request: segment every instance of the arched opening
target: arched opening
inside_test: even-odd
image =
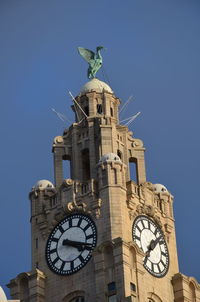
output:
[[[152,293],[148,293],[148,300],[146,301],[151,302],[162,302],[161,298],[157,295],[151,292]]]
[[[84,297],[83,297],[79,296],[81,297],[76,297],[69,301],[72,302],[85,302]]]
[[[86,302],[85,299],[85,295],[84,291],[77,290],[77,291],[72,292],[70,293],[61,300],[64,302]]]
[[[71,160],[70,156],[66,155],[64,155],[63,158],[64,163],[63,164],[63,178],[66,179],[71,177]]]
[[[118,148],[117,153],[117,154],[122,161],[123,161],[122,154],[122,153]]]
[[[97,104],[97,112],[98,114],[102,114],[103,112],[102,104]]]
[[[111,107],[110,110],[110,114],[112,118],[113,116],[113,108]]]
[[[83,149],[81,153],[82,161],[82,180],[85,181],[89,180],[90,178],[90,162],[89,149],[87,148],[88,149]]]
[[[138,183],[138,174],[137,159],[132,157],[130,158],[129,159],[129,165],[130,179],[134,181],[137,185]]]

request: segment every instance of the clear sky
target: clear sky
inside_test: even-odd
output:
[[[51,110],[51,106],[72,120],[71,101],[67,91],[71,90],[74,95],[78,94],[82,85],[87,81],[86,75],[87,65],[77,52],[77,46],[93,49],[99,44],[107,48],[103,53],[105,74],[99,71],[98,78],[109,82],[116,95],[124,102],[133,94],[134,100],[123,117],[142,111],[131,127],[135,136],[143,140],[146,148],[146,157],[147,177],[150,182],[164,184],[175,197],[174,206],[180,269],[182,273],[193,276],[200,280],[199,252],[200,248],[200,221],[199,217],[200,209],[199,189],[200,149],[199,135],[200,85],[200,2],[196,0],[131,0],[122,1],[116,0],[72,0],[0,0],[0,87],[1,115],[0,122],[1,154],[0,158],[1,192],[0,226],[1,232],[0,283],[3,287],[20,272],[30,270],[30,212],[28,194],[32,186],[40,179],[48,179],[53,181],[53,163],[51,149],[53,138],[57,135],[62,135],[63,129],[70,125],[62,123]]]

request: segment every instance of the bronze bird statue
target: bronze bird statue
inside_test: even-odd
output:
[[[99,46],[97,47],[96,48],[96,53],[95,53],[92,51],[85,48],[79,47],[78,46],[78,51],[81,56],[87,61],[89,65],[87,75],[89,79],[94,78],[98,70],[101,68],[102,64],[102,57],[100,53],[100,50],[104,48],[103,46]]]

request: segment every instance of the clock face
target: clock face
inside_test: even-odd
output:
[[[46,249],[46,258],[49,268],[54,272],[58,274],[65,275],[69,275],[74,273],[78,271],[88,262],[91,257],[92,251],[96,245],[97,241],[97,232],[96,227],[94,223],[90,217],[82,214],[73,214],[68,216],[59,223],[54,229],[50,235],[47,242]]]
[[[147,271],[151,274],[156,277],[163,277],[167,273],[169,265],[169,255],[167,245],[162,232],[160,229],[152,220],[145,216],[142,215],[137,217],[133,224],[132,235],[133,233],[133,240],[135,241],[139,248],[141,248],[145,254],[144,261],[144,266]]]

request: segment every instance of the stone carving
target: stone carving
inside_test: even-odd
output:
[[[63,141],[63,137],[61,136],[56,136],[54,139],[54,144],[61,144],[65,141]]]
[[[146,182],[142,183],[139,187],[139,195],[141,199],[142,203],[143,202],[146,200],[153,201],[154,196],[153,191],[153,184],[149,182]]]
[[[153,206],[149,205],[138,205],[136,209],[137,215],[145,214],[151,217],[153,217],[155,213],[155,210]]]
[[[93,214],[96,219],[99,219],[100,217],[101,212],[100,209],[102,205],[102,200],[99,198],[95,200],[92,202],[92,210]]]
[[[67,187],[73,185],[73,180],[71,179],[65,179],[63,182],[63,186]]]
[[[79,202],[78,205],[76,201],[72,201],[72,202],[67,203],[66,207],[64,209],[65,213],[69,214],[70,213],[75,211],[78,212],[76,211],[81,212],[86,212],[87,208],[87,205],[83,202]]]

